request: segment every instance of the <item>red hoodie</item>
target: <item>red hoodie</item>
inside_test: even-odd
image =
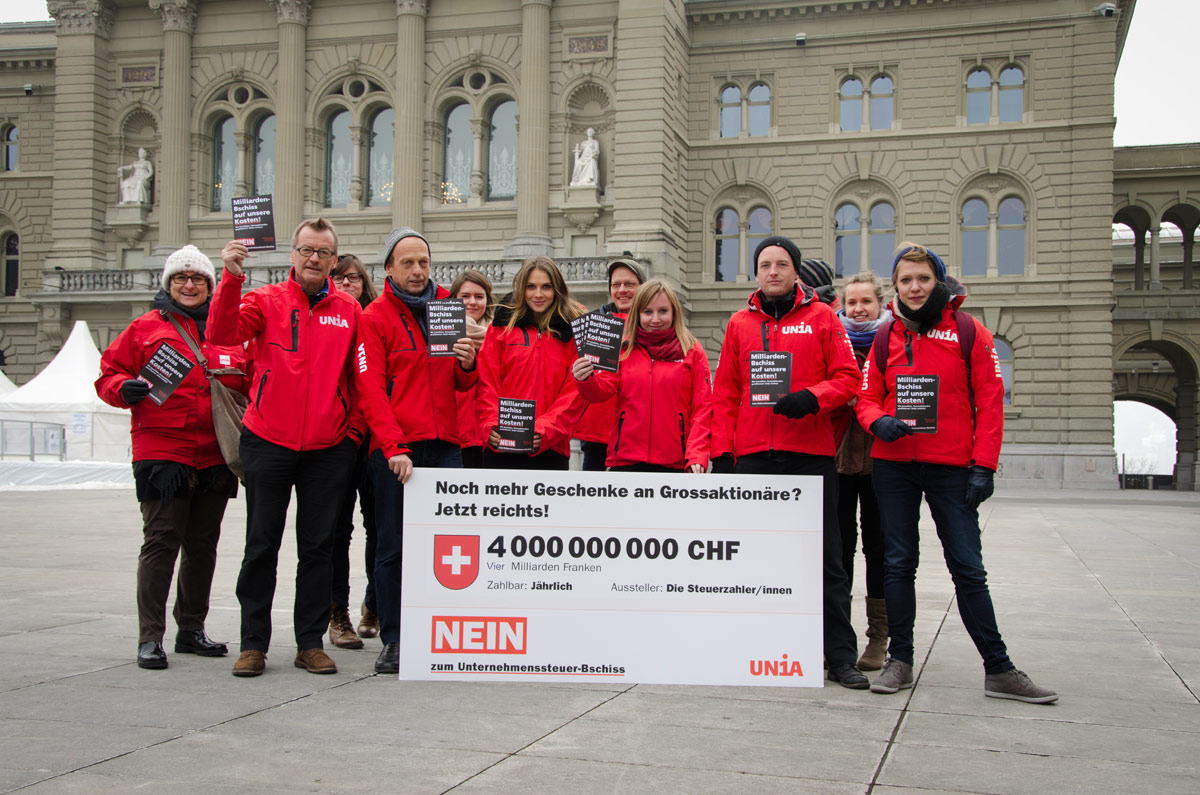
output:
[[[693,463],[707,467],[709,456],[709,439],[712,407],[709,364],[702,347],[697,341],[681,360],[653,360],[643,346],[636,346],[620,363],[618,373],[598,372],[579,384],[580,392],[590,401],[615,401],[615,421],[608,439],[607,465],[611,467],[643,463],[683,470]]]
[[[436,439],[460,444],[455,392],[472,388],[477,380],[477,371],[464,372],[455,357],[430,357],[425,338],[411,309],[388,288],[363,311],[359,324],[356,383],[359,404],[371,431],[372,449],[381,449],[386,459],[410,451],[406,443]],[[434,299],[449,298],[448,291],[437,285]]]
[[[925,334],[911,333],[899,319],[893,323],[888,341],[887,366],[882,379],[877,376],[873,355],[868,355],[855,409],[860,424],[867,429],[882,415],[895,415],[895,382],[897,375],[938,375],[937,429],[935,433],[914,433],[891,443],[876,438],[871,449],[872,458],[894,461],[911,461],[958,466],[979,465],[996,471],[1003,432],[1003,380],[992,334],[975,318],[976,338],[971,351],[971,384],[974,393],[975,409],[973,418],[967,381],[967,372],[953,314],[966,298],[964,292],[952,297],[935,327]]]
[[[729,452],[738,456],[770,450],[830,456],[836,454],[830,411],[852,399],[859,382],[859,372],[850,342],[834,311],[814,298],[812,289],[798,282],[795,305],[778,321],[761,309],[761,294],[758,290],[749,297],[748,307],[734,314],[727,325],[714,385],[711,453],[715,457]],[[748,374],[751,351],[788,351],[792,353],[791,391],[809,390],[818,401],[820,411],[796,420],[775,414],[772,407],[749,406]]]
[[[308,296],[293,278],[240,294],[245,278],[225,270],[213,296],[207,330],[214,344],[237,345],[250,340],[255,343],[254,380],[244,421],[245,428],[269,442],[297,451],[329,448],[343,441],[349,433],[360,444],[364,433],[352,420],[352,355],[358,320],[362,310],[356,300],[330,285],[328,295],[310,309]]]
[[[616,415],[616,401],[615,396],[602,402],[591,402],[585,407],[583,415],[575,429],[572,437],[583,441],[607,443],[612,430]],[[604,307],[599,311],[608,311],[612,316],[623,320],[627,317],[627,313],[609,311],[609,307],[615,310],[615,302]]]

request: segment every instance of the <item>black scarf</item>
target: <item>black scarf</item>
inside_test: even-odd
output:
[[[573,338],[573,333],[570,322],[556,313],[550,317],[547,333],[562,342],[570,342]],[[510,293],[502,297],[496,308],[492,322],[492,326],[503,328],[507,326],[513,314],[513,305],[512,294]],[[523,318],[517,323],[517,327],[528,329],[537,329],[537,321],[531,312],[526,312]]]
[[[408,307],[416,320],[423,336],[427,341],[428,333],[427,303],[433,299],[436,293],[436,285],[432,280],[428,281],[426,287],[420,295],[413,295],[397,287],[391,277],[387,275],[385,283],[392,293]]]
[[[941,318],[941,314],[952,296],[946,284],[938,282],[923,305],[915,310],[909,309],[897,295],[895,302],[896,314],[909,330],[923,335],[935,327]]]
[[[198,343],[203,343],[205,338],[205,332],[211,297],[198,307],[191,309],[182,306],[172,299],[166,289],[160,289],[153,299],[152,308],[165,313],[167,312],[191,319],[196,325],[199,335]]]

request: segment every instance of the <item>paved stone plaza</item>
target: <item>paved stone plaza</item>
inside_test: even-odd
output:
[[[170,653],[166,672],[135,667],[136,627],[133,582],[140,521],[131,488],[104,491],[0,491],[0,791],[93,793],[143,790],[182,792],[656,793],[1195,793],[1200,779],[1200,495],[1166,493],[1009,492],[984,504],[986,558],[1002,629],[1016,664],[1062,696],[1056,705],[1040,706],[984,698],[980,662],[954,610],[951,586],[929,521],[919,592],[917,686],[891,697],[840,688],[800,689],[399,682],[372,675],[378,640],[359,651],[331,650],[339,674],[317,677],[292,667],[291,578],[295,560],[286,540],[275,612],[275,638],[264,677],[246,680],[230,676],[233,657],[212,660]],[[238,609],[234,591],[245,515],[241,498],[227,513],[208,627],[212,636],[237,646]],[[352,599],[362,597],[362,573],[352,581]],[[854,620],[863,629],[861,598],[855,598]],[[353,561],[361,561],[361,539],[355,538]]]

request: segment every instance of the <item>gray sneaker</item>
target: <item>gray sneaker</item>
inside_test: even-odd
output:
[[[870,690],[875,693],[892,694],[899,690],[914,687],[913,666],[898,660],[889,658],[885,664],[881,673],[870,686]]]
[[[985,674],[985,695],[989,697],[1010,699],[1033,703],[1051,703],[1057,700],[1058,696],[1054,691],[1036,685],[1024,672],[1017,669],[1013,669],[999,674]]]

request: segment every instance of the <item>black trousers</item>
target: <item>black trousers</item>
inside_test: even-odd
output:
[[[850,587],[843,567],[841,534],[837,514],[838,483],[834,457],[779,451],[771,451],[738,456],[735,468],[737,474],[817,475],[823,478],[823,511],[822,522],[823,534],[823,607],[824,617],[823,636],[826,661],[831,669],[839,665],[856,663],[857,657],[856,637],[850,619]]]
[[[866,597],[884,599],[883,541],[879,511],[870,474],[851,475],[839,474],[838,511],[842,537],[843,553],[843,565],[847,579],[852,588],[854,576],[854,563],[858,541],[858,509],[861,502],[862,549],[865,561]]]
[[[548,450],[537,455],[497,452],[485,446],[483,452],[483,464],[485,468],[531,470],[568,470],[570,459],[563,454]]]
[[[330,598],[331,605],[350,606],[350,566],[349,554],[354,524],[353,515],[356,496],[360,509],[365,539],[365,567],[367,583],[362,602],[369,609],[375,612],[374,573],[376,545],[375,503],[373,486],[367,472],[367,450],[365,444],[359,448],[356,458],[354,471],[344,494],[335,526],[331,557],[332,575]]]
[[[276,586],[278,557],[293,487],[297,496],[296,528],[297,564],[293,618],[297,649],[322,648],[322,637],[328,624],[333,531],[342,497],[353,471],[358,445],[350,438],[328,449],[294,451],[264,440],[248,430],[243,430],[240,447],[246,475],[247,523],[245,550],[236,590],[241,608],[241,650],[267,651],[271,640],[271,610]]]

